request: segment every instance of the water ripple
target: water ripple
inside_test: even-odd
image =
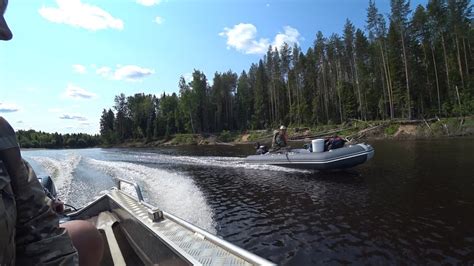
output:
[[[34,156],[30,158],[34,160],[41,165],[48,175],[52,177],[55,183],[58,195],[64,202],[68,202],[71,189],[71,185],[73,178],[73,173],[82,158],[80,155],[74,153],[70,153],[62,159],[56,159],[49,157],[44,157]]]

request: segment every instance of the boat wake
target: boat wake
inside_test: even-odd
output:
[[[98,170],[113,178],[120,177],[143,185],[144,197],[152,204],[187,221],[197,225],[206,230],[215,233],[215,225],[213,219],[213,211],[207,204],[205,196],[199,189],[191,178],[182,174],[169,172],[164,170],[127,162],[120,162],[104,161],[87,158],[86,163]]]
[[[257,164],[250,164],[245,162],[244,158],[240,157],[216,157],[194,156],[178,156],[162,154],[141,152],[134,154],[130,154],[132,161],[139,161],[143,163],[175,164],[210,167],[229,168],[237,168],[253,170],[275,171],[293,173],[312,173],[308,170],[294,169],[276,166]]]
[[[54,181],[59,198],[63,201],[67,203],[69,199],[69,195],[71,190],[71,185],[73,178],[73,173],[82,158],[79,154],[70,153],[63,159],[55,159],[50,157],[34,156],[30,158],[38,163],[44,170],[47,174],[51,176]]]

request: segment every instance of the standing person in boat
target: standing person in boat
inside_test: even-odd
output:
[[[273,135],[272,142],[272,147],[273,151],[277,151],[285,147],[287,147],[287,139],[288,141],[287,132],[287,128],[283,125],[281,125],[279,130],[275,130]]]
[[[99,265],[103,249],[102,239],[96,228],[90,223],[83,221],[72,221],[59,226],[59,218],[53,209],[61,209],[61,203],[47,198],[43,189],[30,165],[22,159],[14,130],[4,118],[0,116],[0,265],[36,265],[40,264],[57,265]],[[4,15],[9,0],[0,0],[0,40],[12,40],[12,34],[4,19]]]

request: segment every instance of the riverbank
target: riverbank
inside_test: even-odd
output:
[[[349,140],[360,141],[364,141],[376,139],[393,139],[397,140],[412,139],[425,139],[470,136],[474,136],[474,115],[469,117],[433,119],[409,120],[371,121],[352,120],[346,123],[337,125],[326,125],[312,128],[288,127],[288,136],[290,141],[308,141],[315,138],[322,138],[337,135],[345,138]],[[245,132],[236,132],[224,131],[218,134],[176,134],[166,139],[150,141],[128,141],[124,143],[112,145],[114,147],[152,147],[167,146],[190,145],[228,145],[249,144],[257,142],[266,143],[271,142],[272,134],[272,130],[249,130]]]

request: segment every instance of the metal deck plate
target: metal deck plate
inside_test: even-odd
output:
[[[136,217],[166,243],[171,247],[179,252],[194,264],[211,265],[253,265],[251,263],[208,240],[203,236],[188,229],[172,220],[165,217],[163,221],[153,222],[148,218],[147,208],[142,205],[135,200],[117,190],[112,190],[109,195],[116,202]]]

